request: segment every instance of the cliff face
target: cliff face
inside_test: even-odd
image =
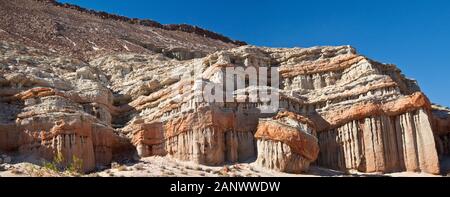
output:
[[[186,28],[178,29],[160,25],[142,25],[143,22],[100,13],[95,13],[51,2],[15,0],[1,1],[0,50],[0,151],[50,160],[58,153],[62,153],[68,164],[74,157],[82,159],[85,172],[127,157],[167,156],[209,165],[219,165],[229,162],[252,162],[269,169],[292,173],[306,172],[311,164],[344,171],[380,172],[419,171],[439,174],[439,155],[449,154],[449,121],[448,110],[432,106],[415,81],[407,79],[394,65],[382,64],[360,55],[350,46],[277,49],[241,45],[218,36],[202,36]],[[254,67],[260,75],[263,68],[275,71],[266,75],[269,83],[254,82],[244,73],[238,73],[232,77],[246,83],[219,97],[232,96],[232,101],[213,102],[199,99],[198,87],[204,88],[210,85],[224,85],[231,80],[227,74],[230,68],[243,70]],[[273,111],[263,112],[269,102],[260,97],[253,99],[247,95],[268,89],[274,94],[278,104]]]
[[[432,118],[433,127],[434,125],[433,130],[435,134],[436,144],[437,142],[438,153],[441,155],[450,155],[450,109],[441,106],[433,105],[432,108],[433,120]]]
[[[2,151],[15,152],[24,155],[35,155],[50,160],[59,152],[66,158],[68,164],[75,157],[83,160],[85,170],[92,170],[98,165],[110,164],[113,156],[113,151],[127,150],[128,139],[115,134],[111,124],[113,109],[113,97],[111,91],[104,86],[98,78],[83,78],[82,71],[89,70],[89,66],[77,60],[67,59],[61,56],[55,57],[23,46],[2,41],[1,46],[2,65],[1,72],[1,112],[0,127],[1,141],[0,146]]]

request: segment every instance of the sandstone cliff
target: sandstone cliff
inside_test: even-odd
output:
[[[208,165],[221,165],[225,163],[253,162],[265,168],[292,173],[306,172],[311,164],[342,171],[355,170],[363,172],[389,172],[410,171],[440,174],[439,155],[449,154],[449,110],[432,106],[415,81],[408,79],[393,65],[379,63],[359,54],[350,46],[277,49],[242,45],[225,37],[186,26],[164,26],[96,12],[48,1],[1,0],[0,46],[0,151],[50,160],[59,152],[70,162],[73,157],[82,159],[85,172],[127,157],[167,156]],[[213,84],[227,84],[226,68],[242,68],[271,69],[277,72],[268,74],[268,84],[247,82],[245,72],[235,77],[246,80],[246,86],[232,90],[233,101],[215,102],[198,100],[197,86],[203,87]],[[276,95],[279,105],[272,113],[262,113],[268,102],[260,98],[239,98],[246,93],[263,92],[266,88]],[[275,75],[279,75],[278,81],[273,81]]]

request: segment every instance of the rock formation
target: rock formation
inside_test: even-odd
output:
[[[262,166],[280,171],[292,173],[300,173],[308,170],[310,163],[314,162],[317,158],[319,153],[319,146],[316,134],[314,123],[305,117],[291,113],[283,112],[272,119],[262,120],[259,124],[255,137],[257,141],[258,154],[257,163]]]
[[[435,134],[435,137],[437,145],[437,150],[440,156],[446,156],[450,155],[450,109],[441,106],[435,105],[433,105],[432,108],[433,119],[432,120],[433,126],[433,130]]]
[[[85,71],[86,66],[76,61],[43,55],[33,49],[25,48],[20,45],[2,42],[1,46],[2,62],[8,62],[6,67],[2,67],[1,106],[1,120],[0,125],[1,143],[0,148],[5,151],[16,151],[24,155],[35,155],[50,160],[58,153],[62,154],[68,163],[75,157],[83,160],[85,171],[93,170],[96,165],[109,165],[113,157],[113,150],[127,149],[128,140],[114,133],[111,123],[112,117],[111,113],[115,108],[112,104],[113,100],[111,92],[94,78],[78,75],[81,71]],[[14,58],[15,63],[9,63],[10,58]],[[24,57],[20,53],[26,54]]]
[[[379,172],[418,171],[439,174],[439,156],[450,153],[449,130],[449,110],[432,106],[415,81],[408,79],[393,65],[379,63],[359,54],[349,46],[278,49],[250,46],[196,27],[181,25],[162,25],[153,21],[137,20],[83,9],[76,6],[49,1],[1,0],[0,43],[0,152],[28,155],[49,160],[60,152],[69,164],[73,158],[81,158],[85,172],[127,157],[167,156],[209,165],[254,161],[265,168],[292,173],[306,172],[311,164],[343,171]],[[241,79],[246,83],[219,97],[224,99],[231,95],[232,100],[214,101],[197,99],[203,94],[195,90],[216,85],[220,88],[226,87],[230,79]],[[268,72],[266,81],[251,81],[245,72],[236,72],[229,79],[230,69],[253,69],[259,74],[265,70],[276,70],[275,74]],[[263,112],[269,102],[261,97],[253,98],[252,93],[260,93],[268,89],[280,103],[273,112]]]
[[[412,171],[423,171],[435,174],[439,173],[439,165],[433,133],[429,119],[424,107],[430,108],[421,104],[426,103],[425,98],[422,94],[417,94],[412,96],[389,103],[379,106],[374,106],[370,104],[357,109],[350,109],[352,114],[357,112],[358,119],[355,119],[339,127],[320,134],[321,147],[322,153],[319,163],[324,166],[334,167],[338,169],[356,169],[366,172],[383,172]],[[372,110],[379,111],[374,113]]]

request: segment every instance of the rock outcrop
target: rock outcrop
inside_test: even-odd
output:
[[[38,1],[45,2],[55,6],[76,10],[88,14],[97,16],[103,19],[107,19],[126,22],[131,24],[140,25],[148,27],[160,28],[161,29],[173,31],[179,31],[196,34],[200,36],[207,37],[213,39],[222,41],[222,42],[235,44],[241,46],[248,44],[242,41],[232,40],[229,38],[214,32],[195,26],[184,24],[176,24],[164,25],[152,20],[144,19],[130,18],[122,16],[111,14],[104,12],[100,12],[93,10],[89,10],[76,5],[71,4],[67,3],[60,3],[54,0],[35,0]]]
[[[86,65],[78,65],[79,61],[43,55],[37,50],[14,44],[2,42],[1,46],[2,62],[8,62],[8,67],[2,68],[1,72],[3,79],[1,87],[1,114],[0,131],[1,139],[0,148],[4,151],[17,152],[23,155],[32,155],[48,160],[52,160],[56,154],[60,153],[68,164],[75,158],[82,159],[84,171],[94,170],[97,165],[109,165],[113,157],[114,151],[120,152],[120,148],[126,149],[127,140],[116,134],[111,126],[112,114],[115,108],[112,104],[113,100],[111,91],[101,84],[94,76],[99,77],[86,71]],[[9,58],[24,58],[22,60],[17,59],[16,63],[9,63]],[[85,75],[78,75],[82,70]],[[28,56],[19,55],[22,53]]]
[[[432,108],[433,120],[432,118],[433,130],[434,132],[437,145],[437,150],[440,156],[446,156],[450,155],[450,109],[441,106],[435,105],[433,105]]]
[[[322,154],[319,160],[319,165],[325,166],[341,170],[353,169],[357,169],[364,172],[377,172],[422,171],[434,174],[439,174],[439,165],[433,133],[426,110],[420,108],[418,109],[410,108],[407,112],[390,116],[386,114],[380,115],[370,114],[370,116],[362,119],[356,119],[340,127],[319,134]],[[394,106],[402,105],[396,103]]]
[[[449,154],[449,110],[432,106],[415,81],[406,78],[396,66],[379,63],[359,54],[350,46],[279,49],[249,46],[191,26],[165,26],[151,21],[130,19],[109,14],[90,11],[49,1],[0,1],[0,133],[0,152],[28,155],[49,160],[60,152],[69,164],[73,158],[82,159],[85,171],[90,171],[124,157],[160,155],[210,165],[256,161],[257,165],[274,170],[292,173],[304,173],[313,165],[344,171],[379,172],[418,171],[439,174],[439,155]],[[229,81],[242,81],[242,85],[227,89]],[[259,74],[257,81],[248,76],[252,73]],[[208,91],[214,98],[204,96]],[[271,93],[262,97],[262,92]]]
[[[255,102],[219,103],[195,102],[195,94],[192,90],[193,76],[184,75],[168,89],[163,89],[147,96],[143,96],[130,103],[133,108],[142,112],[134,119],[143,120],[149,124],[155,121],[162,125],[156,132],[164,134],[164,138],[158,138],[158,144],[166,139],[165,152],[179,159],[214,165],[229,161],[242,161],[228,156],[230,150],[240,153],[239,147],[226,145],[230,140],[223,136],[240,128],[243,141],[239,145],[244,144],[247,150],[257,149],[253,155],[261,165],[282,171],[299,172],[307,170],[308,164],[315,161],[313,143],[316,132],[320,147],[319,165],[335,169],[344,170],[354,169],[366,172],[421,171],[432,173],[439,173],[439,163],[436,152],[432,125],[429,120],[430,106],[428,99],[421,93],[415,82],[405,78],[394,66],[377,63],[357,54],[352,47],[328,47],[305,49],[274,49],[250,47],[242,47],[228,51],[215,53],[200,61],[194,60],[188,63],[185,73],[191,73],[203,69],[202,77],[206,83],[224,83],[223,68],[232,67],[259,67],[263,65],[275,65],[281,74],[280,97],[279,112],[286,111],[303,118],[303,123],[307,122],[312,131],[307,131],[284,125],[277,120],[267,120],[268,117],[276,117],[276,114],[259,114],[261,103]],[[298,152],[294,142],[281,140],[282,136],[294,133],[304,134],[313,131],[314,135],[309,141],[310,156]],[[203,141],[206,135],[216,149],[209,150]],[[205,109],[215,111],[211,117],[204,117]],[[292,158],[280,157],[281,153],[291,154]],[[210,155],[218,156],[213,159],[203,159]],[[254,137],[253,141],[248,139],[251,133]],[[243,120],[248,120],[243,124],[238,123]],[[252,155],[251,151],[243,155]],[[217,124],[212,117],[217,117]],[[206,130],[207,126],[213,126]]]
[[[316,134],[314,123],[305,117],[291,113],[285,113],[281,113],[272,119],[265,120],[263,119],[259,124],[255,137],[257,141],[258,154],[257,163],[262,166],[280,171],[292,173],[301,173],[308,170],[310,163],[314,162],[317,158],[319,153],[319,146]]]
[[[152,123],[148,124],[141,121],[136,121],[130,125],[131,128],[125,128],[125,130],[132,130],[131,136],[141,156],[163,155],[167,154],[183,160],[194,161],[198,163],[210,165],[219,165],[228,162],[244,162],[254,157],[255,153],[254,128],[247,129],[250,124],[246,124],[249,120],[243,121],[239,118],[245,118],[243,114],[237,118],[235,113],[228,111],[228,112],[216,107],[204,107],[202,108],[197,108],[195,112],[172,118],[169,121]],[[253,117],[254,121],[251,125],[255,127],[258,121]],[[133,129],[137,127],[144,129]]]

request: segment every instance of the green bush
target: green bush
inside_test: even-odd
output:
[[[63,173],[67,172],[71,174],[75,174],[75,175],[83,173],[83,160],[79,158],[74,155],[71,162],[67,163],[62,153],[58,152],[54,157],[52,162],[45,162],[43,163],[43,167],[48,170],[59,173]]]

